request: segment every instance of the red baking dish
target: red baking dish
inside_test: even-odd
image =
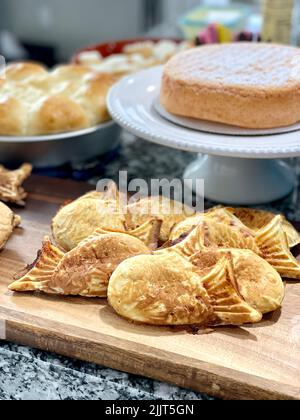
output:
[[[172,38],[165,37],[167,38],[153,38],[141,37],[139,38],[131,39],[114,41],[106,42],[99,44],[94,45],[81,49],[75,53],[71,61],[78,64],[78,55],[83,52],[94,51],[99,51],[104,58],[114,54],[121,54],[125,46],[140,42],[151,41],[157,43],[163,40],[170,40],[174,42],[179,43],[184,40]]]

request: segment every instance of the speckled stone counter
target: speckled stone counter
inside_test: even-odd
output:
[[[170,400],[198,400],[209,398],[192,392],[184,390],[165,384],[141,378],[93,365],[22,347],[7,343],[0,343],[0,399],[13,399],[22,400],[27,399],[42,400],[71,399],[136,400],[151,400],[155,399]],[[168,149],[126,136],[123,145],[116,159],[106,166],[105,173],[99,174],[99,178],[103,176],[117,180],[119,171],[124,170],[128,171],[129,178],[142,178],[146,180],[153,178],[173,178],[181,177],[184,168],[197,156],[184,152]],[[300,209],[298,209],[298,188],[296,192],[284,200],[272,204],[271,209],[284,212],[292,220],[300,221]],[[294,159],[293,163],[299,168],[298,161]]]
[[[169,385],[137,377],[102,367],[65,358],[31,349],[10,344],[0,344],[0,400],[64,400],[68,399],[77,400],[196,400],[204,398],[192,392],[179,389]]]

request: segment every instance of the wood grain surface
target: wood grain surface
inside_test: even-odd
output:
[[[22,227],[16,231],[4,250],[0,255],[0,331],[3,339],[21,344],[99,364],[112,368],[168,382],[225,399],[300,399],[300,283],[289,282],[286,287],[286,298],[282,310],[267,316],[261,324],[243,328],[219,328],[213,334],[193,335],[190,331],[182,329],[160,328],[133,325],[118,317],[107,305],[105,300],[55,297],[39,294],[13,294],[7,290],[7,285],[12,281],[14,274],[34,259],[45,234],[49,234],[49,228],[51,220],[60,205],[66,200],[77,197],[92,188],[82,184],[33,176],[26,186],[30,193],[26,209],[14,209],[23,217]]]

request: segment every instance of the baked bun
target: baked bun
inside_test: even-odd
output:
[[[78,65],[66,65],[60,66],[50,72],[39,64],[31,63],[18,63],[7,66],[5,80],[0,86],[0,135],[15,136],[24,136],[43,135],[66,132],[87,128],[104,122],[110,119],[106,105],[106,98],[108,91],[116,80],[116,76],[107,74],[100,74],[86,67]]]
[[[229,44],[204,46],[178,54],[168,62],[164,71],[161,92],[161,103],[170,113],[181,116],[217,122],[252,129],[265,129],[291,125],[300,122],[300,79],[299,75],[300,55],[300,49],[292,47],[269,44],[245,43],[233,43]]]
[[[7,81],[12,82],[18,82],[22,83],[27,82],[36,78],[37,77],[42,77],[47,75],[47,71],[46,68],[39,64],[35,63],[18,63],[7,66],[5,76]]]

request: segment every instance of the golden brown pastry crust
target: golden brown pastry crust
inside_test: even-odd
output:
[[[126,234],[137,238],[143,242],[149,249],[153,251],[157,250],[159,241],[159,237],[162,224],[162,221],[158,219],[152,219],[145,223],[137,229],[130,231],[126,231]],[[115,229],[106,229],[102,228],[95,230],[95,234],[119,233],[125,233],[119,231]]]
[[[176,254],[170,255],[159,255],[134,257],[123,262],[116,270],[110,280],[108,291],[108,299],[110,304],[118,314],[127,319],[136,322],[154,325],[199,325],[203,326],[224,325],[240,325],[251,322],[259,322],[263,316],[252,308],[239,296],[231,282],[232,271],[230,267],[231,261],[225,258],[208,272],[206,270],[200,271],[184,258]]]
[[[31,175],[32,170],[32,166],[29,164],[24,164],[18,169],[13,171],[9,171],[0,164],[0,200],[13,203],[20,205],[24,205],[27,194],[22,186],[23,182]]]
[[[263,314],[266,314],[272,312],[281,308],[285,293],[285,286],[278,272],[265,260],[253,252],[248,250],[241,250],[235,249],[230,251],[233,258],[233,263],[237,287],[242,297],[254,308]]]
[[[177,55],[169,61],[164,70],[161,92],[161,104],[171,113],[181,116],[223,123],[253,129],[266,129],[292,125],[300,121],[300,82],[298,72],[300,50],[296,48],[269,44],[245,43],[228,44],[203,46]]]
[[[134,203],[128,205],[127,210],[127,224],[130,229],[135,229],[154,217],[158,218],[163,221],[160,234],[160,240],[162,243],[168,241],[172,230],[176,225],[186,219],[190,215],[191,209],[185,208],[183,204],[169,199],[162,196],[157,197],[150,197],[144,198]]]
[[[7,66],[6,79],[1,85],[0,94],[0,135],[21,136],[44,135],[78,130],[97,125],[110,119],[106,105],[106,97],[109,89],[117,80],[115,75],[97,73],[86,67],[75,65],[67,65],[56,68],[52,71],[48,71],[40,65],[32,63],[18,63]]]
[[[16,227],[20,225],[21,221],[21,218],[13,213],[6,205],[0,202],[0,251],[3,249],[11,235]]]
[[[276,216],[270,223],[256,234],[256,241],[261,251],[263,256],[278,272],[283,278],[300,280],[300,264],[293,255],[290,250],[287,236],[283,228],[282,216]]]
[[[281,306],[284,296],[284,286],[279,274],[300,277],[300,266],[290,252],[283,217],[228,208],[218,207],[206,213],[185,220],[181,213],[181,223],[174,227],[174,219],[178,216],[175,210],[177,204],[157,197],[145,199],[130,205],[129,217],[119,212],[118,204],[122,197],[115,187],[111,186],[106,193],[91,192],[63,208],[55,218],[53,227],[60,244],[75,246],[66,254],[46,240],[37,260],[22,277],[9,287],[12,291],[32,291],[37,290],[52,294],[73,295],[88,297],[108,297],[110,304],[118,314],[134,322],[156,325],[197,325],[205,327],[223,325],[238,325],[260,322],[263,314],[277,310]],[[156,251],[160,228],[165,223],[164,235],[170,234],[177,238],[175,243],[170,242],[162,249]],[[162,221],[153,217],[153,201],[157,205]],[[126,231],[131,224],[139,226],[134,230]],[[86,239],[87,229],[91,229],[91,235]],[[166,215],[166,204],[172,210]],[[74,243],[83,235],[79,244]]]
[[[10,290],[19,292],[32,291],[40,291],[51,294],[80,296],[87,297],[97,297],[106,298],[108,283],[112,273],[123,260],[134,256],[144,254],[150,254],[151,251],[139,240],[129,235],[113,233],[107,234],[96,234],[83,241],[74,249],[68,253],[64,253],[57,248],[46,238],[37,260],[26,274],[9,286]]]
[[[192,254],[193,250],[216,246],[226,248],[250,249],[270,263],[278,272],[282,277],[294,279],[299,279],[299,269],[300,265],[289,250],[298,245],[300,241],[300,233],[281,215],[277,215],[266,211],[243,208],[232,208],[216,207],[202,215],[187,219],[176,226],[171,233],[171,238],[174,244],[182,242],[179,248],[188,255]],[[203,232],[203,222],[207,222],[207,230],[206,239]],[[212,223],[208,220],[216,221],[219,224]],[[186,236],[189,237],[182,243]],[[178,238],[179,233],[183,236]],[[189,236],[191,229],[193,233]]]
[[[283,278],[300,279],[300,263],[296,259],[291,252],[286,231],[291,232],[296,236],[297,232],[294,229],[288,222],[284,223],[284,217],[274,215],[269,224],[256,231],[252,230],[246,226],[228,209],[220,207],[213,209],[209,212],[203,215],[203,219],[193,231],[186,237],[182,237],[171,246],[168,250],[170,252],[178,252],[186,257],[190,257],[197,252],[210,248],[220,248],[229,249],[233,248],[250,250],[267,261]]]
[[[223,227],[219,226],[220,230],[226,230],[226,234],[224,238],[219,239],[218,243],[221,243],[223,247],[235,247],[240,248],[237,244],[236,231],[239,236],[244,238],[242,244],[247,249],[251,249],[258,253],[259,253],[259,249],[255,244],[255,235],[256,231],[252,231],[252,229],[244,224],[236,215],[233,210],[235,209],[218,206],[204,213],[197,214],[182,221],[173,228],[170,235],[170,240],[175,241],[186,236],[199,226],[202,222],[206,221],[208,224],[211,220],[223,225]],[[218,244],[214,238],[214,245]],[[207,236],[207,241],[209,241],[209,237]],[[248,244],[244,244],[245,240]]]
[[[99,195],[100,199],[95,195],[90,194],[69,204],[61,209],[54,218],[52,224],[52,231],[56,244],[64,250],[69,251],[73,249],[82,241],[94,233],[97,229],[102,228],[108,230],[115,230],[126,233],[125,225],[126,221],[124,215],[120,214],[117,201],[113,200],[102,200],[102,195]]]
[[[78,199],[62,208],[53,219],[52,228],[53,235],[57,245],[67,251],[73,249],[81,241],[92,234],[97,229],[127,233],[142,238],[142,233],[145,235],[145,242],[149,241],[152,234],[152,242],[156,248],[156,238],[154,234],[158,227],[152,232],[146,229],[144,233],[138,229],[147,223],[151,224],[156,219],[156,226],[159,220],[160,226],[159,241],[164,244],[169,238],[170,232],[177,223],[185,219],[192,210],[186,208],[180,203],[161,197],[144,198],[139,201],[127,205],[127,197],[112,186],[105,192],[91,192]]]
[[[235,215],[238,219],[255,233],[267,226],[277,215],[273,213],[265,211],[245,208],[227,208],[226,210],[230,212]],[[283,229],[286,234],[288,239],[289,247],[292,248],[300,244],[300,234],[286,218],[282,215],[282,225]]]
[[[200,251],[219,248],[226,249],[236,248],[237,249],[245,249],[250,250],[261,256],[260,248],[256,242],[256,238],[254,234],[242,224],[235,224],[233,225],[224,223],[209,217],[208,218],[204,217],[202,221],[198,225],[187,237],[177,243],[177,240],[174,246],[160,252],[176,252],[188,258]]]
[[[284,297],[285,290],[284,285],[280,276],[277,272],[268,262],[249,250],[229,249],[211,249],[202,251],[191,257],[190,261],[199,268],[212,267],[216,265],[224,256],[230,254],[232,258],[234,277],[235,282],[234,286],[238,292],[249,305],[263,314],[273,312],[281,307]]]

